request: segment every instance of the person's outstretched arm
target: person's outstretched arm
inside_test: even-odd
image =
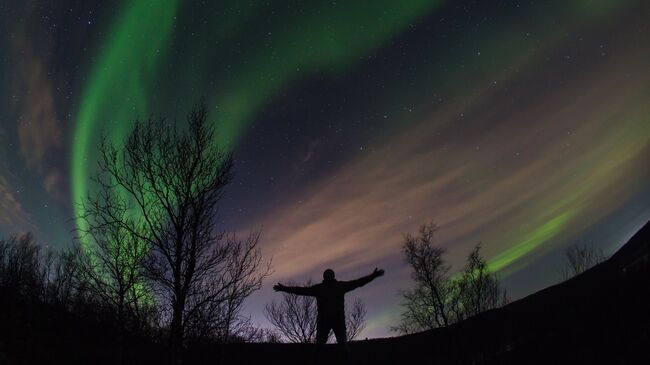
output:
[[[369,275],[360,278],[355,280],[344,282],[346,292],[353,290],[366,284],[378,277],[384,275],[384,270],[375,268],[373,272]]]
[[[315,296],[315,286],[304,287],[294,286],[286,286],[282,284],[278,283],[272,288],[276,291],[286,292],[289,293],[298,295],[309,296]]]

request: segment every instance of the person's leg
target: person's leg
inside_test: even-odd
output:
[[[317,323],[316,344],[314,350],[312,354],[311,364],[317,364],[321,363],[320,359],[322,352],[322,350],[327,341],[331,328],[327,322],[319,320]]]
[[[345,364],[352,364],[350,350],[347,338],[345,319],[343,318],[335,323],[332,329],[333,329],[340,351],[338,352],[342,353],[343,358]]]

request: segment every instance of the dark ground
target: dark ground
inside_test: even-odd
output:
[[[650,364],[650,224],[646,224],[632,239],[607,261],[565,282],[545,289],[499,309],[488,311],[453,326],[400,337],[353,342],[350,347],[357,365],[368,364],[555,364],[559,363],[582,364],[599,363],[620,364]],[[31,302],[8,301],[0,296],[0,364],[111,364],[115,331],[108,325],[70,315],[55,307]],[[185,358],[187,364],[307,364],[312,350],[311,345],[289,344],[231,344],[224,347],[212,344],[194,344],[188,348]],[[166,346],[133,336],[126,351],[126,358],[133,364],[163,364]],[[324,355],[325,363],[338,364],[336,345],[328,345]]]

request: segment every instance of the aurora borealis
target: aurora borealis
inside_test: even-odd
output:
[[[296,2],[218,1],[206,3],[167,0],[103,2],[56,1],[0,2],[0,235],[30,230],[45,244],[58,248],[72,243],[76,202],[92,189],[91,179],[102,132],[118,143],[123,140],[133,120],[155,114],[177,121],[203,96],[219,132],[218,142],[234,152],[236,175],[223,200],[223,228],[243,233],[261,227],[264,254],[273,258],[274,273],[263,289],[248,300],[247,311],[259,324],[266,324],[260,310],[273,295],[270,288],[275,281],[318,279],[324,268],[331,267],[344,279],[385,267],[387,281],[355,293],[367,303],[369,324],[363,336],[384,336],[399,317],[399,291],[411,284],[400,252],[401,236],[430,220],[440,225],[438,243],[448,249],[449,262],[458,269],[473,245],[480,241],[492,268],[497,270],[514,299],[558,282],[563,249],[576,242],[597,245],[609,253],[650,218],[650,37],[649,5],[642,0],[508,1],[376,1]]]

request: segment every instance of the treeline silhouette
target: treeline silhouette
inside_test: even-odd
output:
[[[98,349],[97,354],[104,354],[90,362],[135,363],[134,354],[143,354],[142,346],[160,346],[151,356],[172,364],[181,364],[186,349],[193,343],[223,343],[272,337],[266,331],[253,327],[241,311],[244,300],[260,287],[270,271],[270,264],[263,261],[259,245],[259,230],[241,238],[220,228],[218,210],[223,191],[232,178],[233,157],[217,145],[214,127],[208,122],[205,104],[200,102],[188,115],[183,126],[171,125],[162,118],[135,122],[124,144],[116,145],[105,135],[99,147],[99,158],[92,188],[85,199],[79,202],[76,217],[78,237],[73,247],[59,253],[41,250],[30,234],[9,237],[2,241],[0,281],[2,287],[3,325],[11,335],[1,342],[9,345],[17,360],[31,362],[41,353],[32,349],[45,347],[68,348],[62,352],[43,350],[43,359],[55,352],[57,361],[74,361],[74,353],[85,353],[84,346]],[[54,344],[45,336],[36,341],[42,333],[56,339],[75,338],[76,349],[69,348],[66,343]],[[74,325],[95,326],[76,332],[65,332]],[[34,336],[34,327],[45,326]],[[50,313],[53,318],[41,317],[41,313]]]
[[[0,363],[7,364],[64,363],[78,364],[93,362],[110,364],[114,362],[117,345],[116,341],[118,330],[116,326],[114,308],[107,306],[89,291],[80,276],[73,249],[58,253],[44,249],[36,243],[31,234],[21,234],[0,240]],[[129,331],[129,342],[139,347],[144,340],[158,335],[151,326],[138,326],[138,331]]]
[[[121,314],[118,307],[100,296],[79,264],[85,257],[78,247],[58,251],[40,246],[30,233],[0,238],[0,364],[114,364],[169,363],[169,330],[162,319],[162,309],[153,302],[136,307],[128,305]],[[268,330],[256,327],[244,320],[239,320],[233,328],[228,339],[230,343],[280,341]],[[225,342],[224,338],[215,336],[187,336],[185,345],[186,351],[192,353],[194,348],[209,346],[217,348]]]

